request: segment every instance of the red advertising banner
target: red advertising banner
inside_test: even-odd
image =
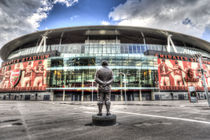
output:
[[[193,86],[195,87],[197,91],[204,91],[203,84],[201,77],[200,67],[198,62],[194,62],[179,60],[168,59],[162,58],[158,58],[158,68],[159,84],[160,90],[165,91],[186,91],[188,90],[188,86]],[[207,77],[206,76],[208,75],[210,76],[210,65],[206,63],[207,64],[203,64],[203,67],[206,72],[205,75],[205,77],[208,86],[210,89],[210,77]]]
[[[5,66],[1,68],[0,79],[0,91],[4,91],[2,92],[9,91],[33,91],[31,90],[38,91],[42,91],[46,90],[46,74],[47,60],[45,59],[43,60],[28,61],[14,64]]]

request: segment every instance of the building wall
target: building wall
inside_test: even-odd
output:
[[[44,98],[48,98],[42,92],[48,90],[72,90],[71,95],[75,91],[81,91],[80,95],[88,90],[92,91],[92,85],[94,86],[93,90],[95,91],[97,87],[96,83],[92,83],[94,80],[95,71],[100,67],[102,60],[107,60],[109,63],[109,67],[112,68],[114,75],[114,82],[112,85],[112,90],[125,90],[124,86],[126,82],[126,88],[129,99],[136,100],[141,98],[144,100],[151,98],[151,100],[157,100],[161,99],[166,100],[171,98],[173,93],[173,99],[188,99],[187,91],[189,86],[195,86],[198,92],[203,92],[203,85],[201,78],[197,78],[202,75],[198,71],[199,67],[198,63],[194,60],[180,56],[165,56],[160,54],[155,56],[147,56],[143,53],[149,48],[154,50],[161,46],[152,46],[139,44],[104,44],[106,45],[97,44],[87,45],[80,48],[77,46],[72,47],[56,46],[64,52],[68,47],[69,53],[63,53],[59,56],[48,58],[44,58],[35,59],[32,57],[23,58],[11,61],[7,63],[5,62],[1,70],[0,92],[2,92],[0,95],[4,95],[2,99],[12,99],[17,98],[23,100],[27,100],[30,94],[30,100],[44,100]],[[210,62],[206,61],[203,65],[204,69],[207,71],[206,75],[210,75]],[[50,100],[63,100],[63,94],[54,96],[50,92]],[[150,90],[146,93],[142,92],[142,97],[135,96],[142,90]],[[210,88],[210,77],[206,78],[206,82]],[[126,78],[119,74],[122,72],[127,74]],[[69,94],[66,94],[66,100],[71,100]],[[119,100],[117,94],[115,95],[115,100]],[[87,100],[90,100],[90,96],[87,94]],[[160,92],[156,93],[156,92],[160,87]],[[37,95],[38,90],[41,94]],[[21,93],[18,95],[15,93]],[[148,96],[150,93],[151,97]]]

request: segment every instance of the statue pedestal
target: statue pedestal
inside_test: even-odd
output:
[[[106,126],[115,125],[116,123],[116,115],[114,114],[112,114],[107,116],[105,115],[100,116],[96,115],[92,115],[92,124],[98,126]]]

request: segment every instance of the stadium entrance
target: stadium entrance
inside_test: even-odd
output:
[[[92,93],[92,91],[85,91],[61,90],[55,90],[54,92],[54,96],[53,100],[56,101],[97,101],[98,92],[95,89]],[[110,100],[113,101],[142,101],[140,100],[145,101],[152,100],[152,91],[148,90],[149,91],[130,90],[126,91],[126,98],[125,95],[125,91],[123,90],[121,91],[112,91],[111,94]]]

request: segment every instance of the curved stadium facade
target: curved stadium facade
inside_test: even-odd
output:
[[[11,41],[4,45],[0,51],[1,58],[3,59],[0,78],[0,100],[55,100],[78,101],[93,101],[97,99],[97,85],[94,81],[95,70],[99,68],[103,59],[109,61],[109,67],[114,71],[114,80],[112,87],[111,100],[116,101],[122,101],[126,99],[130,101],[155,100],[181,100],[188,99],[188,86],[194,86],[201,100],[207,96],[204,93],[203,83],[200,77],[201,75],[198,60],[191,56],[198,53],[202,54],[203,60],[203,66],[206,71],[205,78],[210,90],[210,59],[210,43],[194,37],[178,33],[168,31],[153,29],[136,27],[118,26],[85,26],[78,27],[55,29],[37,32],[23,36]]]

